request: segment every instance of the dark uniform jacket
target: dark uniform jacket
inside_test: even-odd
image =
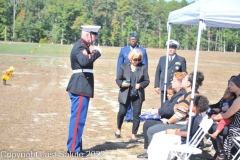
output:
[[[170,119],[174,114],[174,105],[178,103],[178,99],[183,95],[186,93],[185,89],[181,89],[176,93],[174,94],[170,100],[168,100],[162,104],[164,105],[160,106],[162,107],[158,109],[158,113],[161,117],[162,118]]]
[[[126,104],[128,96],[129,96],[129,87],[122,87],[122,84],[124,80],[130,79],[131,66],[130,62],[129,62],[121,65],[119,72],[118,71],[116,82],[120,89],[118,97],[118,101],[123,104]],[[148,72],[146,66],[141,63],[140,62],[136,68],[137,75],[136,78],[136,83],[140,83],[140,88],[138,91],[139,96],[141,104],[144,100],[145,102],[145,93],[144,89],[148,86],[150,82]]]
[[[101,56],[100,52],[96,50],[93,50],[91,54],[91,52],[90,53],[89,46],[85,40],[81,39],[74,44],[74,45],[71,52],[70,58],[71,66],[72,70],[83,69],[93,69],[93,64],[95,60]],[[89,97],[93,97],[94,89],[94,78],[93,73],[83,72],[79,72],[81,73],[73,73],[71,77],[66,90],[69,92],[79,95],[87,96]],[[90,59],[89,56],[83,54],[83,50],[86,50],[87,53],[92,55]]]
[[[167,88],[170,85],[173,78],[174,73],[177,72],[186,72],[186,62],[185,58],[181,57],[176,54],[174,60],[173,58],[172,62],[168,63],[167,81]],[[164,88],[164,82],[165,72],[166,60],[166,56],[161,56],[156,70],[155,79],[154,88],[155,88],[159,87],[163,92]]]

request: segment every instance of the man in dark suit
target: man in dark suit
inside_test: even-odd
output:
[[[180,46],[178,42],[174,40],[170,40],[169,45],[168,65],[167,70],[167,75],[166,88],[169,86],[173,78],[174,73],[177,72],[186,72],[186,62],[185,58],[182,57],[177,55],[176,52],[179,47]],[[161,90],[161,104],[163,104],[164,100],[166,97],[164,99],[164,84],[165,76],[166,60],[167,56],[161,56],[156,70],[154,87],[156,92],[157,92],[159,95]],[[166,96],[166,93],[165,94]]]
[[[71,67],[73,72],[68,84],[67,89],[69,97],[71,100],[71,114],[69,127],[69,131],[67,143],[67,153],[74,156],[81,157],[86,157],[89,153],[82,150],[82,136],[87,115],[90,98],[93,98],[94,92],[94,86],[93,65],[94,61],[100,57],[102,52],[100,48],[95,46],[95,48],[91,53],[89,48],[92,43],[98,38],[98,30],[102,27],[100,26],[87,25],[89,26],[82,26],[82,33],[81,37],[74,45],[72,49],[70,57]]]
[[[120,69],[120,66],[124,63],[129,62],[128,55],[132,49],[138,49],[142,52],[143,56],[142,64],[146,65],[147,69],[148,67],[148,58],[147,54],[146,49],[139,46],[138,43],[138,38],[137,34],[133,33],[130,33],[129,38],[129,45],[121,48],[118,58],[116,72],[116,76]],[[130,105],[128,108],[125,118],[125,121],[129,121],[128,122],[133,120],[133,107]]]

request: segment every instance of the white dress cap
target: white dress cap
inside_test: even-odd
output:
[[[88,32],[98,33],[98,31],[101,27],[102,26],[88,25],[83,25],[81,26],[83,31]]]
[[[169,45],[169,47],[172,47],[179,48],[180,46],[179,42],[178,42],[175,40],[171,39],[169,42],[170,42]],[[166,47],[168,43],[168,40],[166,43]]]

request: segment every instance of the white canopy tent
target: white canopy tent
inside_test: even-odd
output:
[[[198,25],[199,25],[197,44],[195,61],[194,72],[193,82],[192,87],[191,102],[190,109],[189,113],[192,113],[193,100],[194,96],[197,69],[200,43],[201,33],[203,29],[207,26],[211,27],[232,28],[240,28],[240,0],[199,0],[185,7],[175,11],[170,12],[167,25],[168,31],[168,42],[170,41],[171,25],[174,24]],[[166,91],[167,72],[168,60],[169,44],[167,44],[166,62],[165,73],[165,81],[164,90]],[[189,118],[188,133],[187,140],[187,144],[189,141],[189,134],[191,123],[191,118]]]

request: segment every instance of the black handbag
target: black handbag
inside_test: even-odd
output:
[[[133,88],[132,86],[130,92],[129,96],[132,97],[138,97],[138,91],[135,87]]]

